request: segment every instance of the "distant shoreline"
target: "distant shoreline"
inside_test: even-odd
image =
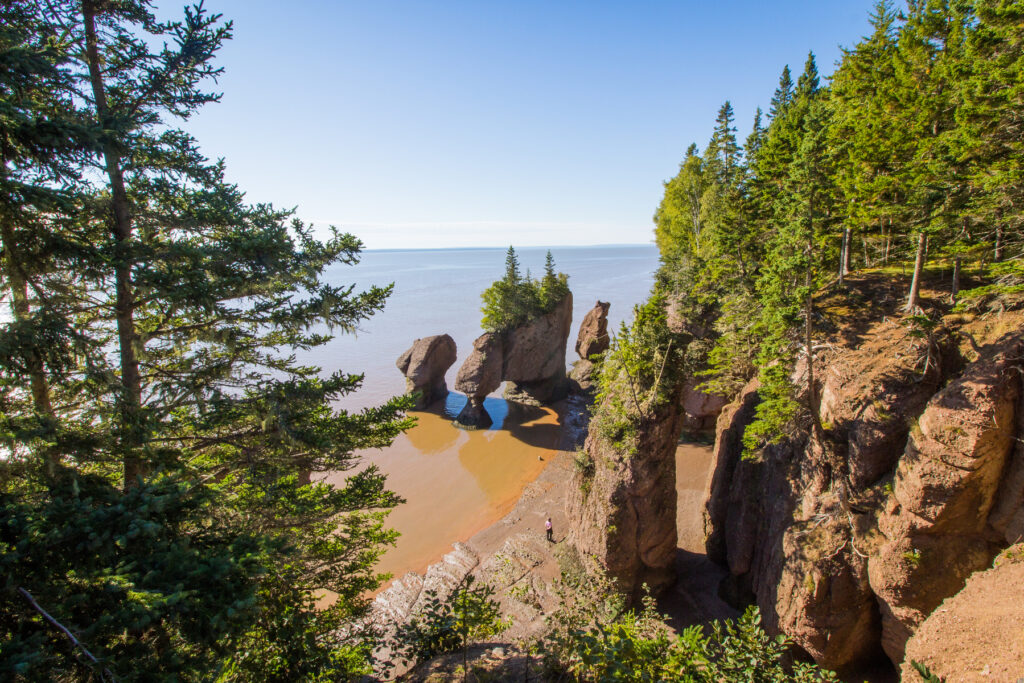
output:
[[[413,247],[391,248],[363,248],[362,253],[373,252],[379,253],[386,252],[441,251],[506,251],[508,246],[461,246],[459,247]],[[655,243],[624,243],[577,245],[515,245],[517,250],[524,249],[584,249],[607,248],[638,247],[645,247],[656,248]]]

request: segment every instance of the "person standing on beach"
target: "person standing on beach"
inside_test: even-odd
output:
[[[545,523],[546,535],[547,541],[554,542],[553,537],[553,531],[551,519],[552,518],[548,517]]]

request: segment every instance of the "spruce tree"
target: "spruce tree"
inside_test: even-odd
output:
[[[309,227],[268,205],[250,205],[224,178],[224,165],[204,159],[195,140],[173,126],[219,96],[202,88],[219,70],[211,61],[232,28],[196,6],[177,22],[157,22],[147,1],[18,3],[38,28],[4,39],[3,56],[21,59],[34,49],[33,35],[66,37],[67,50],[47,53],[49,97],[82,105],[83,112],[57,116],[58,107],[5,90],[3,103],[22,102],[41,131],[73,123],[84,129],[77,147],[66,152],[41,146],[17,159],[3,179],[4,206],[13,206],[26,177],[48,178],[60,163],[74,203],[52,203],[15,215],[14,254],[45,226],[77,251],[54,252],[33,265],[20,285],[5,268],[5,287],[32,291],[29,313],[46,312],[50,328],[75,333],[59,354],[40,355],[44,377],[62,378],[52,437],[41,441],[26,430],[6,430],[7,447],[22,457],[3,463],[4,549],[6,589],[1,605],[6,641],[19,644],[3,656],[27,672],[74,672],[81,666],[123,678],[163,676],[206,678],[227,670],[236,679],[291,680],[313,676],[350,676],[366,669],[367,646],[356,630],[340,627],[366,609],[366,594],[381,583],[373,562],[396,536],[384,527],[385,512],[399,502],[375,467],[363,468],[337,487],[311,482],[310,472],[345,472],[358,466],[357,450],[385,445],[406,426],[404,398],[353,414],[330,407],[333,400],[360,387],[361,376],[299,365],[293,352],[328,343],[333,331],[349,331],[385,305],[388,287],[361,292],[323,281],[328,265],[357,262],[360,241],[337,232],[320,242]],[[28,424],[33,373],[18,374],[19,353],[2,354],[6,423]],[[84,655],[14,589],[21,589],[86,643],[98,661],[79,664]],[[26,329],[5,325],[5,341],[28,330],[36,349],[47,350],[38,324]],[[324,590],[338,597],[328,609],[315,609],[313,595]],[[60,275],[74,267],[74,288]]]

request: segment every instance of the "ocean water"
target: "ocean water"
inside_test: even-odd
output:
[[[354,410],[376,404],[405,391],[404,379],[394,362],[418,338],[447,332],[456,341],[458,358],[447,374],[448,387],[453,387],[455,375],[472,348],[472,341],[481,334],[481,292],[504,274],[505,249],[495,248],[418,250],[376,250],[363,252],[361,262],[354,266],[335,266],[326,275],[331,284],[354,284],[357,290],[394,283],[394,290],[384,310],[362,324],[358,334],[337,336],[331,343],[300,356],[299,360],[320,366],[325,370],[366,374],[362,388],[339,401],[339,407]],[[574,298],[573,324],[567,351],[567,364],[578,359],[573,348],[581,319],[598,299],[610,302],[609,328],[614,334],[620,322],[631,319],[633,306],[643,301],[649,293],[658,263],[657,250],[653,245],[550,248],[558,271],[567,273]],[[546,248],[517,248],[522,271],[542,275]]]
[[[421,571],[449,551],[453,542],[463,541],[504,516],[513,507],[524,487],[537,477],[554,455],[562,436],[560,405],[542,408],[511,407],[500,397],[501,387],[484,404],[495,423],[487,430],[465,431],[450,424],[467,399],[452,391],[445,403],[416,414],[418,425],[396,438],[390,446],[361,453],[363,463],[373,463],[388,476],[388,487],[407,500],[389,515],[389,525],[402,533],[398,543],[383,556],[377,570],[400,576],[409,571]],[[417,338],[448,332],[457,344],[458,359],[446,375],[451,388],[458,369],[472,349],[472,342],[480,333],[480,293],[504,273],[505,249],[453,249],[445,250],[367,251],[358,266],[333,268],[327,275],[332,284],[354,284],[357,289],[394,283],[394,291],[384,311],[363,324],[357,335],[341,335],[325,346],[298,357],[301,362],[319,365],[325,370],[365,373],[364,387],[340,400],[338,406],[353,411],[376,404],[405,391],[405,381],[394,362]],[[610,301],[609,320],[613,334],[622,321],[631,319],[633,306],[648,297],[658,260],[654,246],[551,248],[557,270],[567,274],[574,297],[573,324],[567,351],[567,365],[578,359],[573,347],[581,319],[597,300]],[[546,248],[517,249],[523,272],[542,273]],[[328,473],[325,480],[340,485],[349,472]],[[535,511],[540,524],[548,511]]]

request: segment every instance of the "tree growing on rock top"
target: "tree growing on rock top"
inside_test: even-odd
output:
[[[545,273],[540,282],[527,275],[521,273],[518,256],[511,245],[506,254],[504,277],[491,284],[482,294],[482,327],[489,332],[505,332],[539,317],[553,310],[569,292],[567,274],[556,273],[553,257],[549,250],[546,255]]]

